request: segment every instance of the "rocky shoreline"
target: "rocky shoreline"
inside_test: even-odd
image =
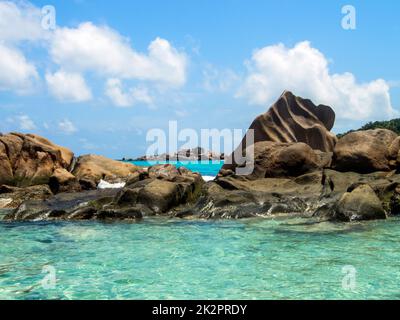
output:
[[[254,170],[247,176],[236,175],[236,169],[241,166],[234,163],[224,165],[216,179],[206,183],[199,174],[167,164],[144,168],[94,155],[88,155],[75,158],[72,152],[38,136],[13,133],[0,136],[0,209],[9,209],[4,219],[10,221],[59,220],[134,220],[149,216],[159,215],[189,219],[234,219],[264,216],[284,215],[312,217],[325,221],[355,221],[381,219],[400,214],[400,137],[394,132],[384,129],[352,132],[339,139],[330,131],[335,123],[335,114],[329,106],[318,106],[289,92],[285,92],[267,112],[256,119],[250,127],[256,133],[254,146],[245,146],[245,138],[239,148],[246,151],[249,147],[254,147]],[[122,189],[96,189],[101,181],[125,184]]]

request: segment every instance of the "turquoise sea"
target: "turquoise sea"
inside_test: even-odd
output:
[[[315,221],[298,218],[275,217],[232,221],[190,221],[162,218],[148,218],[136,223],[63,222],[11,223],[0,222],[0,299],[339,299],[400,299],[400,219],[347,224],[319,223]],[[55,272],[55,282],[42,282],[50,276],[49,269]]]
[[[185,167],[194,172],[199,172],[205,177],[215,177],[221,169],[223,162],[217,161],[212,161],[190,162],[182,162],[178,161],[174,162],[158,161],[131,161],[129,162],[139,166],[147,167],[158,164],[165,164],[167,163],[172,164],[178,167]]]

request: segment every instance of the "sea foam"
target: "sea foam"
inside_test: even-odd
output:
[[[99,189],[117,189],[124,188],[126,184],[125,182],[117,183],[110,183],[106,181],[102,180],[101,179],[97,187]]]

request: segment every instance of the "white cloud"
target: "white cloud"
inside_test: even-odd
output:
[[[207,91],[214,92],[227,92],[238,82],[240,78],[235,72],[230,69],[219,69],[213,66],[214,65],[207,64],[203,71],[203,86]]]
[[[48,33],[41,26],[41,13],[40,9],[25,1],[11,2],[13,1],[0,1],[0,40],[14,43],[25,40],[29,41],[33,41],[45,38]]]
[[[178,87],[183,85],[186,81],[186,76],[187,58],[185,54],[177,51],[167,40],[157,38],[149,44],[147,55],[135,51],[131,46],[128,40],[115,31],[106,26],[97,26],[89,22],[80,24],[77,28],[60,28],[56,30],[51,46],[50,51],[53,60],[65,69],[80,72],[91,71],[111,77],[151,81],[173,87]]]
[[[330,72],[327,58],[319,51],[311,46],[309,42],[300,42],[292,48],[287,48],[282,44],[268,46],[255,51],[250,61],[247,62],[249,73],[237,96],[247,98],[250,104],[271,104],[286,89],[292,91],[297,95],[312,99],[316,103],[326,104],[333,107],[339,119],[363,120],[387,118],[397,114],[391,104],[389,85],[385,80],[379,79],[366,83],[358,83],[352,73],[332,74]]]
[[[121,80],[114,78],[108,80],[106,84],[105,93],[110,99],[114,105],[121,107],[129,107],[134,105],[138,103],[144,103],[142,104],[152,105],[153,100],[148,91],[145,87],[135,87],[124,93],[123,86]]]
[[[69,73],[61,70],[53,74],[47,73],[45,77],[49,89],[52,95],[60,100],[64,101],[81,102],[88,101],[92,99],[92,95],[91,91],[87,85],[84,78],[78,73]]]
[[[58,126],[59,130],[62,132],[66,134],[72,134],[78,131],[74,124],[69,120],[67,119],[65,119],[59,123]]]
[[[19,130],[29,131],[34,130],[37,128],[34,122],[28,115],[22,114],[21,115],[9,117],[5,120],[10,124],[15,124],[18,126]]]
[[[92,94],[85,81],[84,77],[86,73],[92,73],[101,79],[114,78],[125,80],[134,80],[154,89],[154,93],[181,87],[186,83],[186,78],[188,59],[185,53],[175,48],[165,39],[157,38],[149,44],[147,52],[139,52],[132,47],[130,40],[109,27],[96,25],[91,22],[82,23],[77,28],[59,27],[53,31],[45,30],[42,26],[42,14],[41,9],[25,0],[7,1],[0,0],[0,91],[13,91],[19,94],[32,92],[32,85],[33,79],[41,80],[34,64],[28,61],[22,50],[28,41],[32,45],[40,45],[47,50],[51,59],[58,67],[60,71],[46,73],[46,80],[50,93],[59,99],[74,102],[80,102],[92,99]],[[118,104],[123,105],[140,102],[151,105],[152,99],[142,84],[127,93],[122,93]],[[122,101],[125,94],[130,102]]]
[[[14,48],[4,45],[0,43],[0,91],[14,91],[20,94],[24,94],[30,92],[33,87],[33,81],[38,79],[38,74],[34,65],[28,62],[22,53],[18,50]]]
[[[26,1],[0,1],[0,91],[13,91],[19,94],[27,94],[33,92],[33,81],[39,79],[34,63],[28,62],[22,51],[16,46],[22,41],[37,41],[45,38],[48,34],[41,26],[41,13],[39,9]]]
[[[22,116],[18,116],[17,119],[19,122],[20,129],[23,130],[29,131],[30,130],[34,130],[36,129],[36,125],[35,124],[29,117],[30,116],[24,115],[20,115]]]

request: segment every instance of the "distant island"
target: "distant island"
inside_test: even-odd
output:
[[[122,161],[213,161],[224,160],[225,156],[224,153],[219,153],[212,151],[206,151],[204,148],[198,147],[191,149],[184,149],[174,153],[170,154],[165,153],[160,155],[153,155],[149,156],[145,155],[134,159],[129,159],[123,158]]]

